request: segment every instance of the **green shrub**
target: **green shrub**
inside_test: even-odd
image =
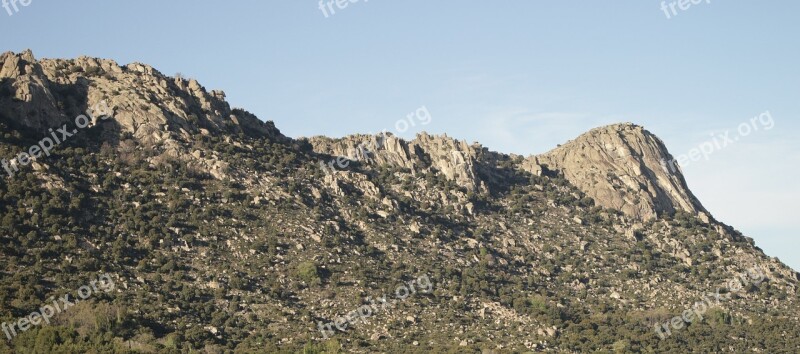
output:
[[[308,261],[302,263],[297,266],[296,271],[296,275],[303,281],[308,284],[313,285],[317,285],[321,284],[321,278],[317,266],[312,261]]]

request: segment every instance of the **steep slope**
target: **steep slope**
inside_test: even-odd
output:
[[[620,211],[639,220],[654,220],[660,215],[674,214],[678,210],[702,217],[708,223],[709,215],[701,204],[690,191],[680,170],[673,172],[666,168],[666,163],[673,160],[663,142],[642,127],[628,123],[597,128],[545,154],[529,158],[534,164],[543,164],[564,174],[569,181],[595,200],[599,205]]]
[[[117,284],[113,291],[95,294],[59,315],[0,344],[0,353],[27,352],[261,353],[288,352],[500,352],[794,352],[800,345],[798,274],[762,251],[748,238],[729,227],[699,218],[702,206],[694,200],[680,175],[658,172],[659,159],[670,157],[660,141],[639,127],[622,124],[595,131],[544,156],[527,158],[499,153],[444,136],[420,135],[410,142],[391,136],[358,135],[337,139],[321,137],[294,140],[242,110],[230,109],[220,94],[209,94],[191,81],[167,77],[140,63],[121,66],[96,58],[34,60],[31,53],[4,54],[0,98],[0,158],[11,158],[40,140],[45,130],[59,126],[99,100],[111,102],[113,117],[78,134],[0,183],[0,323],[15,323],[50,302],[106,274]],[[763,273],[763,279],[709,309],[704,318],[660,338],[654,328],[681,316],[687,308],[753,268]],[[341,156],[353,159],[342,168],[321,168]],[[369,305],[370,316],[357,313]]]

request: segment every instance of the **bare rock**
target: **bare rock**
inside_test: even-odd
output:
[[[672,171],[668,166],[668,162],[673,160],[662,141],[642,127],[627,123],[597,128],[545,154],[529,158],[529,164],[542,164],[559,171],[574,185],[596,201],[601,206],[618,210],[638,220],[651,220],[662,214],[672,213],[679,210],[698,216],[702,213],[708,214],[701,204],[688,188],[679,167]]]

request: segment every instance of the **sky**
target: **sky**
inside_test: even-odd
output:
[[[224,89],[232,106],[244,108],[265,120],[272,120],[286,136],[340,136],[386,130],[409,139],[422,130],[482,144],[494,151],[525,155],[542,153],[595,127],[618,122],[634,122],[660,137],[675,156],[688,155],[694,149],[718,141],[712,153],[683,167],[690,188],[717,219],[733,226],[754,239],[762,250],[800,271],[795,215],[800,198],[799,165],[800,66],[800,1],[703,0],[682,9],[677,2],[649,0],[593,1],[522,1],[385,0],[331,1],[281,0],[216,1],[196,0],[78,1],[30,0],[30,4],[0,10],[0,51],[32,49],[37,58],[72,58],[83,55],[113,59],[120,63],[143,62],[166,74],[195,78],[208,89]],[[431,114],[427,125],[407,115],[423,107]],[[739,132],[741,124],[751,124],[748,135]]]

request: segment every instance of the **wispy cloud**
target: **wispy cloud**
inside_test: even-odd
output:
[[[510,108],[494,111],[488,114],[483,127],[489,138],[486,143],[500,151],[524,154],[545,152],[597,126],[621,122],[614,117],[608,116],[598,118],[588,114],[579,112],[534,112],[526,109]]]

